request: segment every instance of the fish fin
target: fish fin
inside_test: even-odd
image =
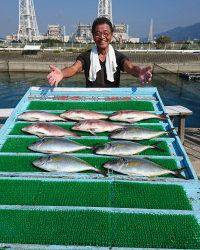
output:
[[[92,135],[96,136],[96,133],[94,131],[90,130],[89,131]]]
[[[37,118],[33,118],[32,117],[31,122],[39,122],[39,119]]]
[[[131,119],[127,120],[129,119],[123,121],[130,124],[132,123],[135,123],[135,121]]]
[[[42,139],[45,137],[45,134],[37,134],[38,137]]]
[[[65,118],[61,117],[60,118],[59,120],[64,121],[66,122],[67,120]]]
[[[118,111],[114,112],[112,114],[108,115],[109,120],[110,118],[111,117],[118,114]]]
[[[188,178],[180,173],[182,172],[187,169],[185,168],[187,167],[183,167],[175,171],[174,175],[178,177],[183,179],[188,180]]]
[[[156,181],[157,176],[151,176],[149,177],[148,177],[150,181]],[[147,177],[146,175],[145,177]]]
[[[152,148],[161,152],[166,152],[162,147],[161,149],[158,145],[162,142],[157,142],[153,144],[152,147]]]

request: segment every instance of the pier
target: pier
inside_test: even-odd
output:
[[[196,81],[200,81],[200,73],[180,73],[179,76],[185,79],[190,80]]]

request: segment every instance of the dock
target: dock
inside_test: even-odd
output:
[[[185,133],[185,137],[184,146],[190,159],[195,170],[199,178],[200,178],[200,128],[186,128]]]
[[[179,75],[180,77],[188,80],[199,81],[200,81],[200,73],[179,73]]]

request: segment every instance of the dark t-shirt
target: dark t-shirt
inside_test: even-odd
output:
[[[89,81],[90,61],[90,56],[91,50],[89,50],[79,55],[76,60],[78,60],[82,62],[83,68],[85,74],[86,82],[86,87],[91,87],[89,88],[96,87],[106,87],[119,87],[120,81],[120,71],[124,71],[123,66],[124,60],[128,59],[125,55],[121,53],[116,50],[115,51],[117,66],[118,64],[117,69],[114,75],[114,82],[111,82],[107,80],[106,67],[106,61],[102,62],[100,60],[101,69],[97,74],[96,80],[93,82]]]

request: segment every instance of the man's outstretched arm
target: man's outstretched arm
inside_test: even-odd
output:
[[[134,75],[134,76],[139,78],[142,84],[143,83],[149,83],[152,79],[152,67],[150,66],[144,68],[140,68],[139,66],[135,64],[131,61],[129,60],[125,60],[123,65],[124,67],[124,71],[128,73],[129,74]]]
[[[51,72],[50,72],[47,76],[48,81],[51,86],[55,85],[57,87],[60,82],[61,81],[65,78],[68,78],[73,76],[77,73],[82,71],[82,62],[78,60],[70,67],[67,67],[63,69],[59,69],[53,65],[50,65]]]

